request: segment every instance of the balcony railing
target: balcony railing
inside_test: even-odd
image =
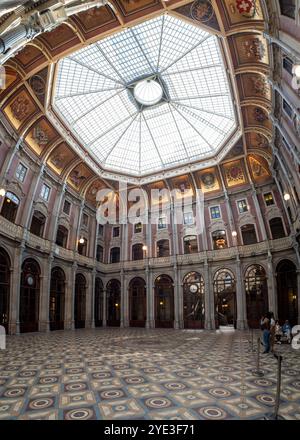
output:
[[[47,253],[53,252],[57,257],[70,262],[76,262],[80,265],[84,265],[90,268],[94,268],[107,273],[113,273],[118,272],[122,269],[125,270],[143,270],[147,267],[158,268],[172,266],[175,264],[180,265],[187,265],[200,264],[208,260],[220,261],[233,259],[237,257],[247,257],[263,255],[270,250],[275,252],[290,249],[294,246],[291,237],[286,237],[275,240],[265,241],[250,245],[239,246],[230,248],[210,251],[205,251],[193,254],[187,254],[174,256],[155,258],[147,258],[142,260],[132,261],[126,261],[109,264],[101,263],[92,258],[81,255],[71,250],[58,246],[52,242],[25,231],[22,227],[15,224],[0,216],[0,234],[18,242],[25,241],[26,246]]]

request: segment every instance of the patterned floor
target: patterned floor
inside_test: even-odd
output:
[[[263,355],[261,366],[265,374],[262,378],[253,376],[252,371],[255,365],[254,355],[249,349],[249,332],[236,332],[228,335],[205,331],[197,332],[175,330],[117,329],[102,329],[53,332],[49,334],[28,334],[7,337],[7,351],[0,350],[0,419],[136,419],[181,419],[208,419],[212,420],[231,419],[260,419],[273,411],[276,385],[276,359],[271,355]],[[287,419],[300,420],[300,352],[282,344],[276,348],[284,354],[280,414]]]

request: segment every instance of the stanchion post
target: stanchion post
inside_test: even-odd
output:
[[[276,395],[274,413],[271,414],[265,417],[265,419],[270,420],[284,420],[284,418],[283,417],[279,415],[280,400],[281,390],[281,377],[282,363],[283,357],[280,355],[273,354],[277,359],[277,382]]]
[[[252,370],[252,374],[256,376],[260,377],[264,376],[264,374],[263,370],[260,370],[260,338],[258,338],[257,341],[257,354],[256,369]]]

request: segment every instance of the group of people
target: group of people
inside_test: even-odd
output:
[[[292,337],[292,330],[288,320],[287,319],[282,327],[281,327],[278,320],[275,321],[274,315],[272,312],[268,312],[261,318],[260,325],[263,332],[263,340],[264,350],[263,354],[275,351],[274,350],[274,346],[275,342],[278,343],[285,341],[290,344]]]

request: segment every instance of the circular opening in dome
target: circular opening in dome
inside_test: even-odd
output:
[[[163,91],[161,85],[157,81],[150,79],[146,79],[139,82],[135,85],[133,93],[136,100],[141,104],[147,106],[155,105],[161,100],[163,95]]]

